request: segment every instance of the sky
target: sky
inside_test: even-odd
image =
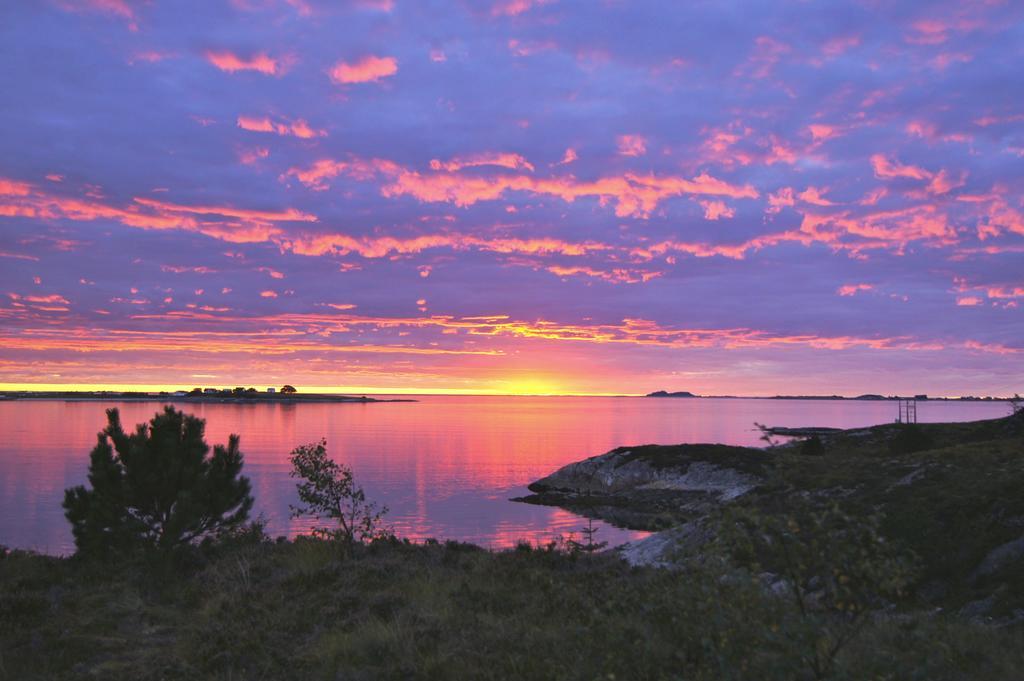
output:
[[[0,387],[108,387],[280,386],[353,392],[430,392],[634,394],[663,389],[710,394],[1010,394],[1024,391],[1024,7],[1012,1],[900,2],[533,0],[146,0],[33,0],[0,7]]]

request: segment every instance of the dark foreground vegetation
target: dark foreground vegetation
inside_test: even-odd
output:
[[[324,441],[296,448],[291,457],[301,504],[293,510],[321,521],[314,536],[289,541],[267,537],[260,523],[241,523],[237,510],[248,506],[237,439],[207,457],[198,422],[181,419],[181,439],[192,447],[189,469],[200,471],[180,490],[157,484],[155,500],[139,493],[139,471],[175,470],[167,455],[178,415],[170,409],[131,435],[122,433],[114,414],[92,457],[95,488],[71,492],[74,501],[106,490],[101,506],[69,504],[69,518],[88,530],[71,559],[0,550],[0,679],[1020,679],[1024,668],[1024,621],[1019,617],[1024,571],[1013,541],[1024,532],[1021,419],[827,436],[815,445],[723,452],[713,448],[679,449],[679,456],[714,456],[758,485],[729,503],[699,503],[700,519],[681,515],[670,530],[682,538],[700,535],[699,551],[680,539],[669,562],[632,566],[614,552],[598,552],[591,526],[582,538],[494,553],[458,542],[414,544],[392,537],[346,467],[329,460]],[[667,450],[620,453],[622,470],[644,463],[661,474],[680,467]],[[208,488],[222,490],[178,522],[167,507]],[[226,457],[239,466],[213,466],[217,454]],[[134,457],[135,473],[116,470]]]
[[[520,549],[496,554],[458,543],[415,545],[384,539],[347,553],[337,541],[306,539],[280,543],[267,541],[255,532],[242,532],[219,543],[124,559],[111,563],[13,553],[0,561],[0,677],[15,679],[434,679],[801,679],[1016,679],[1024,665],[1024,637],[1020,630],[993,628],[936,613],[880,613],[867,616],[827,670],[815,670],[822,621],[803,615],[791,600],[770,594],[755,580],[709,567],[682,571],[630,567],[613,555],[568,554],[551,549]]]

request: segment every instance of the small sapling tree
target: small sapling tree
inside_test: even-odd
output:
[[[779,445],[780,443],[775,434],[774,430],[769,426],[756,422],[754,422],[754,426],[761,432],[760,440],[763,441],[768,448],[773,448]]]
[[[383,526],[382,518],[389,510],[367,501],[363,490],[355,483],[351,469],[343,464],[338,464],[327,456],[326,439],[317,443],[304,445],[295,448],[290,455],[292,466],[291,476],[301,480],[296,485],[301,506],[291,506],[293,517],[311,516],[316,520],[330,520],[332,527],[316,526],[312,532],[315,536],[340,540],[349,550],[357,543],[391,536],[391,531]]]
[[[204,437],[205,421],[168,407],[145,424],[139,424],[133,434],[125,433],[117,409],[107,409],[108,426],[98,434],[98,443],[91,453],[88,477],[91,488],[80,485],[66,490],[63,505],[79,552],[91,553],[112,549],[147,547],[169,548],[232,530],[246,521],[253,502],[249,480],[239,475],[243,465],[238,435],[231,435],[227,446],[215,445],[212,456]]]
[[[608,545],[608,541],[596,542],[594,539],[600,528],[593,525],[593,519],[588,517],[588,525],[580,529],[582,537],[582,541],[577,541],[571,533],[566,542],[566,544],[570,552],[583,552],[589,554],[594,553],[604,548]]]

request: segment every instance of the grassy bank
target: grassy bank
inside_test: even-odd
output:
[[[496,554],[462,544],[411,545],[396,541],[379,542],[347,555],[337,543],[308,540],[274,543],[251,536],[214,546],[121,560],[115,564],[14,553],[0,560],[0,677],[14,679],[370,679],[374,678],[699,679],[789,679],[814,677],[806,662],[815,633],[791,605],[737,574],[727,578],[711,569],[679,571],[629,567],[617,558],[523,548]],[[873,615],[853,644],[842,652],[826,678],[887,679],[1011,679],[1024,665],[1024,635],[1019,631],[995,629],[933,614]]]

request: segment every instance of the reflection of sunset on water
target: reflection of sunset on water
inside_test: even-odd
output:
[[[390,508],[386,519],[400,536],[415,540],[430,538],[469,541],[496,548],[513,545],[520,540],[543,543],[579,530],[586,521],[561,509],[508,502],[509,498],[526,494],[525,485],[568,463],[624,445],[648,443],[711,442],[752,445],[759,444],[753,421],[782,425],[858,426],[892,421],[891,403],[617,398],[423,396],[416,402],[371,404],[181,404],[182,408],[207,420],[206,441],[211,445],[225,442],[231,432],[240,434],[246,474],[252,479],[257,514],[267,517],[270,534],[294,536],[311,528],[309,519],[289,519],[289,504],[296,501],[287,455],[295,446],[327,437],[329,456],[349,465],[370,499]],[[105,420],[104,408],[117,405],[127,427],[147,420],[162,406],[157,403],[118,403],[43,401],[0,401],[0,512],[0,543],[55,552],[70,551],[70,535],[60,507],[64,489],[84,481],[89,453]],[[1004,403],[930,403],[921,406],[922,421],[973,419],[1003,415]],[[620,543],[641,535],[601,525],[599,540]]]

